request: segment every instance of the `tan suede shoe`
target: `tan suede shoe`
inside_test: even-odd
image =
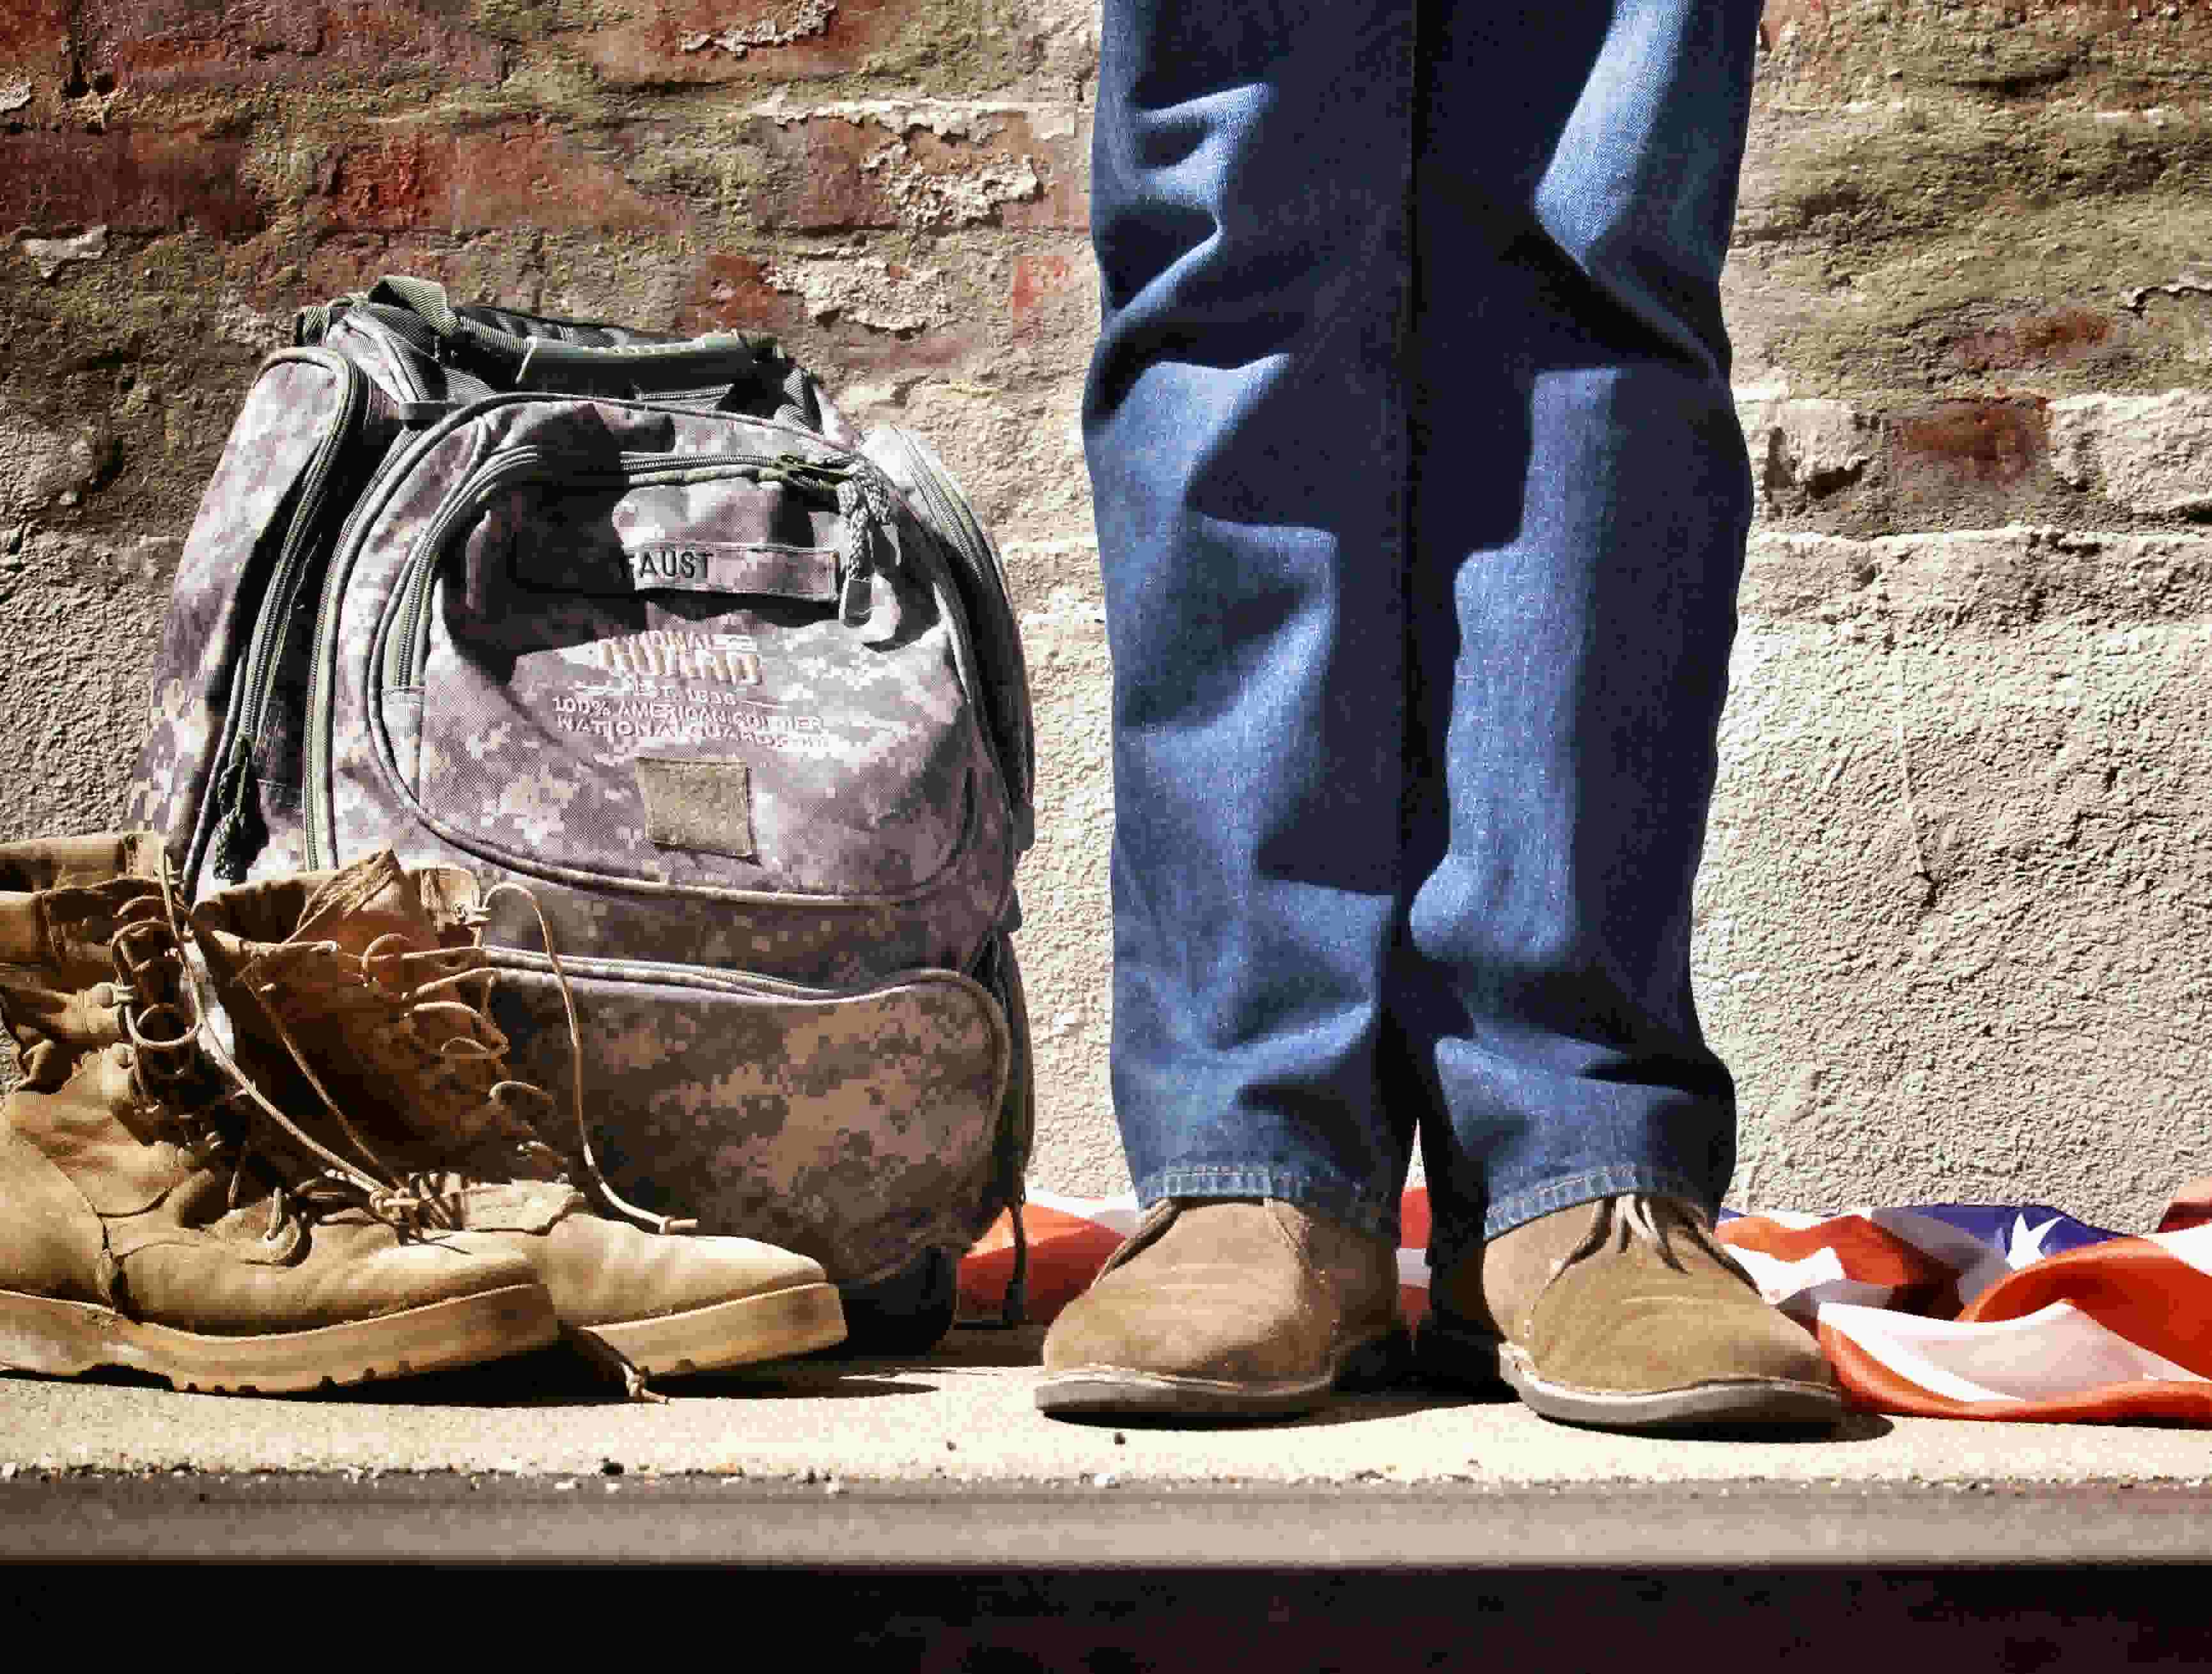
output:
[[[1387,1379],[1404,1358],[1395,1253],[1386,1244],[1285,1201],[1170,1200],[1152,1208],[1088,1290],[1059,1316],[1046,1336],[1037,1406],[1056,1416],[1156,1415],[1274,1417],[1297,1414],[1322,1404],[1334,1389]]]
[[[1534,1411],[1553,1420],[1623,1431],[1828,1424],[1842,1415],[1842,1397],[1811,1335],[1764,1302],[1747,1274],[1713,1239],[1701,1214],[1669,1197],[1621,1196],[1559,1211],[1504,1234],[1441,1279],[1418,1343],[1423,1369],[1457,1382],[1480,1383],[1502,1378]]]

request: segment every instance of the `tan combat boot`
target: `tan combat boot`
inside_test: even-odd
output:
[[[273,1114],[253,1111],[202,1049],[198,1006],[155,836],[140,832],[0,845],[0,1014],[21,1052],[23,1081],[0,1103],[0,1367],[66,1377],[102,1366],[137,1367],[189,1390],[287,1391],[474,1363],[555,1341],[558,1324],[528,1262],[411,1233],[404,1204],[374,1194],[374,1183],[313,1157]]]
[[[1449,1381],[1478,1385],[1503,1379],[1534,1411],[1556,1421],[1622,1431],[1668,1431],[1831,1424],[1842,1415],[1842,1398],[1819,1346],[1807,1331],[1764,1301],[1747,1274],[1713,1239],[1705,1214],[1670,1197],[1633,1193],[1576,1205],[1513,1228],[1440,1276],[1416,1347],[1424,1368]]]
[[[562,1160],[517,1106],[552,1103],[542,1090],[512,1078],[504,1056],[508,1044],[487,1012],[494,974],[480,948],[484,911],[474,879],[457,867],[404,870],[387,850],[337,872],[285,877],[228,891],[197,908],[193,928],[238,1032],[240,1056],[249,1072],[324,1107],[317,1136],[441,1207],[448,1223],[499,1240],[532,1262],[570,1336],[589,1352],[616,1351],[634,1374],[706,1371],[804,1352],[842,1341],[845,1329],[837,1292],[815,1261],[754,1239],[676,1235],[670,1223],[622,1203],[599,1172],[584,1127],[580,1085],[574,1110],[580,1172],[608,1207],[648,1223],[650,1231],[592,1212]]]
[[[1404,1348],[1395,1251],[1386,1244],[1286,1201],[1170,1199],[1152,1208],[1085,1292],[1059,1315],[1046,1336],[1035,1401],[1041,1410],[1061,1417],[1129,1415],[1264,1418],[1292,1415],[1322,1405],[1334,1390],[1384,1382],[1396,1371]]]

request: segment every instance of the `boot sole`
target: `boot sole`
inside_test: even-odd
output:
[[[1508,1344],[1499,1356],[1499,1373],[1526,1405],[1543,1417],[1566,1423],[1611,1430],[1665,1431],[1832,1426],[1843,1417],[1845,1409],[1840,1392],[1832,1386],[1782,1379],[1714,1379],[1662,1391],[1626,1392],[1590,1390],[1551,1382],[1537,1375],[1525,1351]]]
[[[1399,1330],[1341,1351],[1329,1373],[1318,1378],[1260,1383],[1200,1379],[1103,1365],[1081,1366],[1048,1375],[1035,1386],[1035,1403],[1042,1412],[1058,1416],[1171,1416],[1258,1419],[1297,1416],[1322,1406],[1333,1393],[1382,1387],[1396,1380],[1407,1359],[1407,1342]]]
[[[802,1354],[843,1342],[847,1329],[836,1287],[830,1283],[812,1283],[729,1300],[671,1315],[574,1327],[598,1338],[647,1375],[676,1375],[726,1368]]]
[[[0,1291],[0,1368],[67,1378],[108,1366],[161,1376],[177,1390],[198,1392],[289,1393],[465,1367],[544,1346],[558,1339],[558,1323],[545,1292],[537,1286],[519,1284],[387,1315],[288,1333],[237,1336],[200,1334],[134,1319],[101,1306]]]

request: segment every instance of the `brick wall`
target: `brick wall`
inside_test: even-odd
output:
[[[1762,500],[1701,904],[1698,980],[1710,1024],[1734,1054],[1748,1114],[1737,1196],[1771,1203],[1981,1196],[2041,1198],[2139,1225],[2178,1178],[2212,1166],[2203,1105],[2212,843],[2207,794],[2212,551],[2200,521],[2212,508],[2212,6],[1770,0],[1753,140],[1728,284],[1740,399]]]
[[[2206,839],[2212,628],[2212,5],[1771,0],[1729,304],[1761,507],[1700,914],[1699,992],[1744,1086],[1746,1159],[1737,1195],[1770,1204],[2002,1194],[2140,1220],[2176,1176],[2211,1167],[2199,1104],[2212,848]],[[1083,0],[10,0],[0,20],[0,837],[82,828],[114,816],[176,544],[250,370],[299,307],[401,271],[538,311],[696,330],[735,325],[781,334],[861,417],[891,413],[936,439],[1008,550],[1032,654],[1045,775],[1039,846],[1023,877],[1046,1111],[1038,1178],[1073,1191],[1121,1184],[1107,1105],[1105,654],[1074,414],[1096,292],[1081,227],[1093,21]]]

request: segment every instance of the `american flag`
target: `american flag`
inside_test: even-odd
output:
[[[1723,1211],[1718,1233],[1769,1300],[1816,1335],[1852,1405],[1869,1411],[1929,1416],[2043,1422],[2148,1420],[2212,1424],[2212,1179],[2184,1187],[2154,1231],[2134,1235],[2098,1228],[2048,1205],[1929,1204],[1831,1213]],[[1078,1199],[1036,1192],[1022,1210],[1029,1245],[1029,1318],[1047,1322],[1083,1290],[1139,1216],[1134,1198]],[[1012,1227],[1003,1217],[961,1263],[963,1313],[994,1314],[1013,1268]],[[1426,1311],[1430,1274],[1423,1251],[1431,1223],[1426,1190],[1406,1192],[1399,1262],[1401,1305],[1409,1321]]]

